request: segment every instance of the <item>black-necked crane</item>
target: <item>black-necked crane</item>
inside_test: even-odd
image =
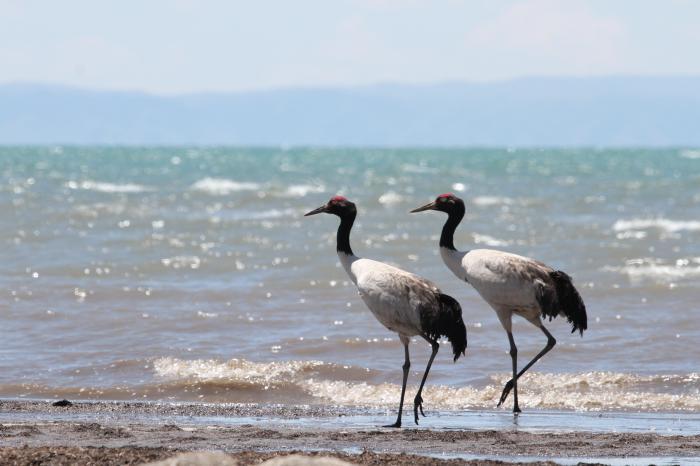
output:
[[[405,361],[403,367],[403,378],[398,415],[396,422],[385,427],[401,427],[403,405],[410,364],[408,345],[412,336],[420,336],[431,344],[432,351],[418,391],[414,400],[414,420],[418,424],[418,409],[424,417],[421,394],[431,366],[439,348],[438,340],[444,336],[451,342],[455,362],[465,352],[467,344],[466,328],[463,321],[461,308],[457,301],[441,292],[433,283],[421,277],[384,263],[355,256],[351,248],[349,237],[357,212],[355,204],[341,196],[335,196],[329,200],[327,204],[305,214],[307,216],[322,213],[334,214],[340,218],[340,224],[337,231],[337,253],[343,267],[357,288],[362,299],[380,323],[390,330],[398,333],[400,340],[404,347]]]
[[[503,404],[512,388],[514,401],[513,412],[519,413],[517,381],[528,369],[555,346],[556,340],[544,326],[541,317],[552,319],[558,315],[565,316],[572,325],[572,333],[578,330],[582,336],[587,327],[587,317],[585,305],[569,276],[536,260],[510,253],[488,249],[475,249],[464,252],[456,250],[453,241],[454,231],[466,213],[464,202],[453,194],[441,194],[433,202],[410,211],[414,213],[429,210],[435,210],[447,213],[448,217],[443,227],[439,244],[441,257],[448,268],[461,280],[468,282],[495,311],[508,336],[512,363],[512,378],[506,383],[498,403],[499,407]],[[540,329],[547,336],[547,345],[521,371],[517,372],[517,349],[512,332],[512,314],[519,315]]]

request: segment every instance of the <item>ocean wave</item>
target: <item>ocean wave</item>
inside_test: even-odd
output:
[[[640,240],[647,237],[647,233],[644,231],[625,230],[617,233],[616,236],[617,239],[636,239]]]
[[[511,243],[509,241],[503,240],[486,235],[476,233],[472,233],[473,240],[477,244],[482,244],[495,247],[500,247],[507,246]]]
[[[171,381],[175,380],[201,382],[212,382],[227,384],[268,387],[272,385],[285,384],[298,381],[302,374],[323,365],[321,361],[286,361],[258,363],[242,359],[232,359],[227,361],[209,360],[185,360],[168,357],[154,360],[153,367],[156,375]]]
[[[203,192],[212,195],[227,195],[234,192],[254,190],[260,189],[260,184],[253,182],[244,182],[218,178],[207,177],[196,182],[190,187],[191,190]]]
[[[437,169],[423,164],[404,164],[400,167],[404,172],[411,173],[423,174],[430,173],[437,173],[438,171]]]
[[[404,200],[403,196],[393,191],[389,191],[384,193],[378,198],[378,202],[383,205],[391,205],[399,203]]]
[[[520,380],[519,393],[521,406],[531,408],[588,411],[619,410],[663,411],[694,411],[700,408],[700,396],[697,391],[700,384],[699,374],[643,376],[622,373],[600,372],[574,374],[528,373]],[[385,407],[395,407],[400,388],[398,384],[372,384],[310,379],[304,383],[305,388],[314,396],[337,405]],[[483,388],[438,386],[426,385],[423,395],[426,405],[442,410],[481,409],[492,409],[500,396],[503,384],[508,380],[508,375],[492,376],[493,383]],[[683,385],[687,393],[667,393],[649,390],[652,386],[659,389],[672,384]],[[407,388],[407,400],[417,390],[417,386]]]
[[[119,184],[86,180],[81,182],[73,181],[69,181],[64,185],[70,189],[77,190],[87,190],[106,193],[137,193],[153,191],[153,188],[131,183]]]
[[[401,387],[396,383],[378,383],[338,380],[334,376],[337,366],[317,361],[250,362],[241,358],[227,361],[207,360],[185,360],[167,357],[158,359],[152,364],[156,375],[168,384],[179,383],[210,384],[265,391],[267,396],[269,389],[276,388],[280,397],[285,389],[298,393],[303,393],[320,402],[344,406],[395,407]],[[688,411],[700,409],[700,374],[643,375],[611,372],[555,373],[531,372],[522,377],[519,387],[522,407],[590,411],[613,410],[669,411]],[[427,384],[424,393],[425,402],[435,409],[454,410],[478,408],[492,409],[499,398],[503,385],[510,378],[506,373],[490,376],[491,383],[483,387],[467,386],[458,387]],[[417,384],[410,384],[408,400],[417,389]]]
[[[684,158],[691,159],[700,159],[700,150],[695,150],[688,149],[680,151],[680,156]]]
[[[643,219],[617,220],[612,227],[615,232],[620,232],[632,230],[659,229],[666,232],[673,233],[680,231],[700,231],[700,221],[678,221],[661,218],[649,218]]]
[[[698,257],[677,259],[673,264],[660,259],[650,258],[645,258],[633,259],[626,261],[625,265],[619,267],[609,266],[603,267],[603,270],[627,275],[630,280],[634,282],[642,282],[648,280],[654,281],[658,283],[665,284],[680,280],[689,279],[700,277],[700,259]]]
[[[508,197],[496,196],[478,196],[471,199],[472,204],[481,207],[486,207],[498,205],[509,205],[513,203],[513,199]]]
[[[262,211],[250,212],[240,212],[232,217],[236,220],[253,220],[272,219],[286,217],[292,217],[299,216],[299,212],[294,209],[290,208],[284,209],[270,209]]]
[[[300,184],[298,185],[292,185],[288,186],[284,193],[285,196],[300,197],[304,197],[310,193],[322,193],[326,190],[325,186],[321,185],[314,185]]]
[[[350,407],[396,408],[401,387],[398,376],[390,382],[374,383],[366,379],[378,377],[378,373],[357,367],[344,366],[312,360],[253,362],[245,359],[215,360],[198,359],[190,360],[162,356],[150,362],[154,377],[135,385],[122,384],[97,386],[82,385],[53,387],[36,383],[16,383],[0,384],[0,395],[13,396],[19,393],[26,397],[60,397],[80,399],[100,399],[205,400],[211,402],[227,402],[319,404]],[[574,411],[696,412],[700,409],[700,373],[672,374],[639,374],[599,371],[572,373],[527,372],[519,381],[520,404],[523,408]],[[426,407],[438,410],[493,409],[509,376],[505,373],[491,375],[485,384],[458,386],[426,384],[423,395]],[[419,374],[413,372],[405,399],[411,401],[418,387]],[[503,409],[510,409],[510,403]]]

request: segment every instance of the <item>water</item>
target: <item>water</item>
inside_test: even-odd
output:
[[[700,156],[698,150],[437,150],[309,149],[0,147],[0,241],[4,247],[0,269],[0,397],[163,400],[325,404],[393,408],[397,402],[403,354],[398,338],[376,322],[339,266],[334,245],[337,218],[325,215],[306,218],[302,215],[340,192],[358,203],[359,214],[352,240],[356,254],[393,263],[432,279],[462,304],[470,338],[466,357],[453,364],[445,344],[436,360],[424,395],[426,408],[452,410],[493,408],[510,369],[507,338],[494,314],[473,290],[450,275],[436,252],[443,214],[407,212],[448,190],[465,198],[468,213],[454,240],[458,248],[492,247],[534,257],[571,274],[588,307],[589,329],[580,339],[561,318],[547,324],[559,343],[521,382],[521,408],[553,410],[698,412],[700,403],[698,284],[700,280]],[[514,326],[522,366],[547,343],[539,330],[518,319]],[[415,389],[430,352],[427,343],[412,344],[411,391]]]

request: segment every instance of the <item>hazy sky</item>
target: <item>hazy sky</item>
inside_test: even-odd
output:
[[[102,89],[135,89],[161,93],[258,89],[275,87],[352,85],[381,82],[431,82],[451,80],[489,80],[524,76],[638,74],[700,74],[700,1],[686,0],[563,0],[475,1],[443,0],[252,0],[248,1],[186,0],[101,1],[87,0],[0,0],[0,83],[23,81],[59,83]]]

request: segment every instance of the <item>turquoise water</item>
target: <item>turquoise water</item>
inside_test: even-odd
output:
[[[338,264],[334,244],[337,220],[331,216],[301,217],[337,193],[357,203],[360,213],[351,239],[357,255],[387,261],[431,279],[462,303],[469,334],[468,356],[453,365],[447,350],[438,355],[425,395],[427,407],[451,410],[494,407],[510,367],[507,338],[494,314],[471,288],[455,279],[437,256],[437,240],[444,218],[436,212],[410,216],[408,211],[450,190],[465,199],[468,213],[455,238],[457,248],[490,247],[534,257],[571,274],[588,307],[589,329],[582,338],[570,334],[563,320],[547,324],[560,343],[521,382],[522,409],[688,411],[700,410],[698,299],[700,269],[700,151],[692,149],[644,150],[325,149],[0,147],[1,297],[0,396],[311,403],[389,407],[396,405],[403,353],[397,338],[374,320]],[[545,345],[540,331],[519,320],[515,327],[522,365]],[[429,354],[426,343],[412,344],[412,385],[416,384]]]

